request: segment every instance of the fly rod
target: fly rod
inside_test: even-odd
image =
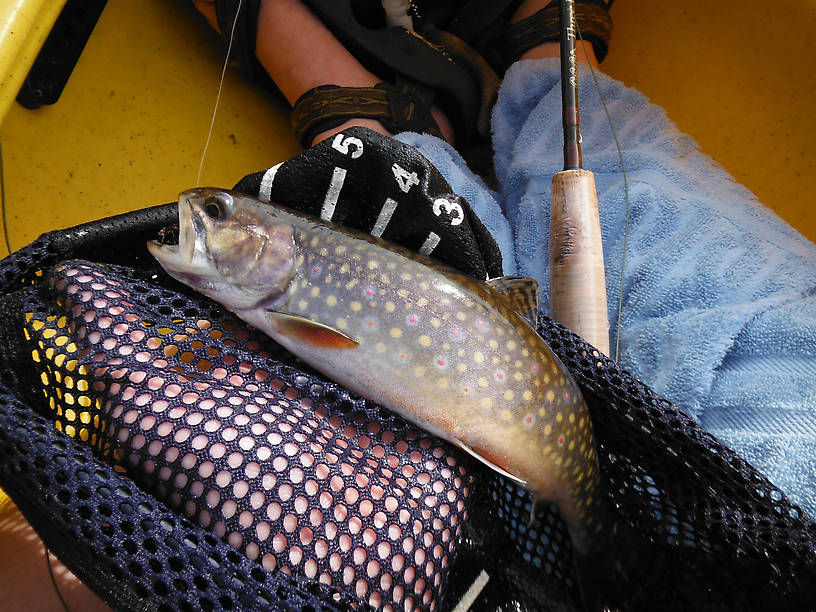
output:
[[[564,139],[564,170],[553,175],[551,205],[550,254],[550,313],[552,318],[570,328],[607,356],[610,352],[605,275],[597,194],[593,172],[583,169],[578,100],[578,70],[576,60],[576,33],[574,0],[561,0],[559,4],[561,29],[560,48],[562,96],[562,115]]]

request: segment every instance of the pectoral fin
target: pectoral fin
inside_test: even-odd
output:
[[[486,456],[486,453],[474,449],[463,442],[455,438],[454,442],[458,447],[470,455],[498,473],[512,480],[522,486],[526,485],[526,481],[514,474],[510,472],[496,462]]]
[[[322,348],[349,349],[358,347],[359,343],[341,332],[330,327],[299,316],[280,312],[268,311],[266,315],[271,324],[281,333],[291,338],[312,346]]]

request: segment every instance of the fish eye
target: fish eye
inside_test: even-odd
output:
[[[209,195],[205,200],[203,204],[204,211],[211,219],[220,219],[226,217],[231,207],[232,203],[231,197],[225,194],[221,194],[217,195]]]

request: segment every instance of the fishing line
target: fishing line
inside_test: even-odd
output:
[[[65,612],[71,612],[65,601],[57,584],[53,571],[50,558],[50,551],[44,543],[45,554],[47,567],[50,579],[53,587]]]
[[[5,244],[9,254],[10,255],[12,251],[10,245],[8,230],[6,208],[5,191],[4,170],[3,161],[2,146],[0,141],[0,212],[2,216],[3,230],[4,234]]]
[[[217,95],[213,109],[207,137],[201,157],[195,185],[199,185],[203,167],[204,160],[209,146],[216,118],[217,111],[219,104],[226,72],[233,43],[235,31],[239,14],[242,7],[242,0],[239,0],[237,8],[230,33],[229,41],[224,64],[222,68]]]
[[[625,222],[623,242],[623,251],[620,276],[615,348],[613,360],[617,363],[619,358],[622,321],[623,293],[625,278],[626,259],[630,225],[630,212],[631,208],[628,178],[622,150],[617,133],[601,89],[594,69],[590,62],[586,62],[603,108],[617,149],[622,174],[624,179],[625,201]],[[576,19],[575,25],[577,34],[585,54],[587,54],[586,45]]]

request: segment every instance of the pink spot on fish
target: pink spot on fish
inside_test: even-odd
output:
[[[418,315],[414,314],[409,314],[406,318],[406,323],[411,326],[414,326],[418,324],[420,319]]]
[[[565,436],[561,435],[558,439],[558,444],[559,446],[563,446],[565,442]]]
[[[535,416],[529,413],[524,417],[523,421],[524,425],[528,427],[532,427],[532,426],[535,422]]]
[[[504,381],[505,377],[505,372],[502,370],[497,370],[495,374],[496,379],[499,381]]]
[[[439,367],[446,367],[447,363],[447,360],[443,357],[437,357],[436,360],[436,365]]]

